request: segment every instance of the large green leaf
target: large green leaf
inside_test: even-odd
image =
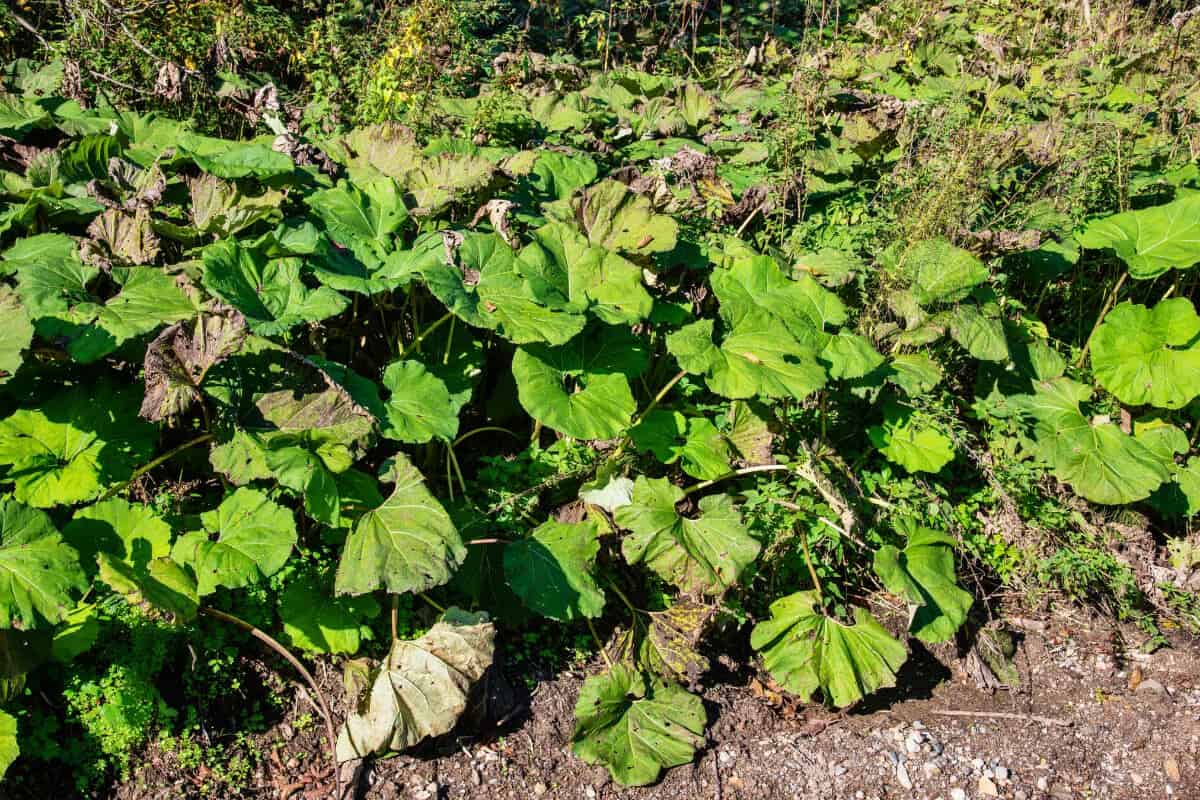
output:
[[[965,298],[971,289],[987,280],[988,271],[981,261],[970,253],[953,245],[945,239],[919,241],[904,254],[904,266],[912,282],[912,294],[920,305],[955,302]]]
[[[846,625],[821,613],[819,593],[810,590],[798,592],[775,601],[770,606],[771,618],[756,625],[751,634],[751,646],[763,653],[765,667],[784,688],[808,701],[819,688],[828,701],[839,707],[849,706],[881,688],[895,686],[897,672],[907,658],[905,647],[897,641],[863,608],[854,607],[854,625]]]
[[[204,529],[186,534],[177,540],[172,550],[172,556],[177,562],[190,566],[196,574],[199,594],[206,597],[219,587],[238,588],[250,585],[277,572],[286,563],[298,539],[293,513],[269,499],[265,494],[255,489],[239,488],[223,500],[217,508],[203,513],[200,519]]]
[[[423,591],[447,583],[466,556],[466,549],[453,523],[441,505],[425,486],[421,473],[401,454],[397,454],[386,480],[395,484],[392,493],[382,505],[362,516],[347,539],[336,574],[335,590],[338,594],[357,595],[382,589],[392,594]]]
[[[565,622],[584,617],[597,618],[602,615],[606,597],[591,574],[599,547],[599,530],[595,522],[564,523],[551,520],[540,525],[526,538],[512,543],[504,550],[504,572],[508,582],[527,607],[547,618]]]
[[[382,421],[381,432],[385,437],[407,443],[423,443],[435,438],[448,441],[457,435],[459,424],[458,416],[462,403],[454,398],[443,381],[429,371],[418,361],[395,361],[385,370],[382,382],[391,394],[385,404],[386,415]]]
[[[17,291],[31,319],[35,320],[47,315],[67,312],[76,304],[94,301],[86,286],[99,274],[99,268],[81,262],[75,241],[63,234],[47,233],[20,240],[5,252],[0,263],[0,273],[16,271],[17,277]]]
[[[970,355],[977,359],[985,361],[1006,361],[1009,357],[1009,348],[1004,332],[1003,321],[996,316],[991,316],[984,312],[990,310],[968,303],[964,303],[955,307],[950,313],[950,331],[952,338],[966,349]]]
[[[370,676],[369,685],[357,698],[351,698],[351,709],[338,735],[335,754],[339,762],[388,751],[403,751],[430,737],[439,736],[451,731],[466,708],[471,689],[493,662],[495,629],[484,614],[469,614],[452,607],[425,635],[416,640],[395,640],[388,656]]]
[[[590,309],[602,321],[614,325],[635,323],[648,317],[653,303],[642,282],[642,268],[610,250],[590,244],[576,229],[566,223],[551,223],[534,232],[536,243],[528,246],[521,252],[516,268],[528,279],[535,296],[548,307],[581,313]]]
[[[810,275],[803,274],[795,281],[784,274],[773,258],[766,256],[734,259],[728,268],[715,270],[710,277],[710,282],[720,302],[721,317],[736,330],[747,318],[759,316],[765,310],[783,323],[789,332],[801,342],[813,342],[815,333],[844,323],[847,318],[846,308],[837,296],[818,284]]]
[[[1091,360],[1097,380],[1124,403],[1174,409],[1183,407],[1200,393],[1200,320],[1189,298],[1179,297],[1160,302],[1152,309],[1128,302],[1118,305],[1109,312],[1093,337]]]
[[[183,623],[195,618],[199,607],[200,595],[196,578],[192,572],[169,557],[160,557],[143,564],[131,564],[102,552],[98,557],[99,579],[125,598],[131,604],[141,606],[151,613],[165,615],[173,621]]]
[[[519,271],[517,257],[498,234],[465,234],[457,252],[459,265],[451,264],[441,254],[444,249],[441,238],[431,242],[436,257],[422,260],[421,271],[431,292],[454,314],[471,325],[495,330],[515,344],[537,343],[563,344],[580,332],[587,320],[580,311],[569,308],[553,308],[541,302],[525,275]]]
[[[616,663],[607,673],[591,677],[583,683],[575,709],[576,724],[572,739],[572,751],[587,763],[604,765],[617,782],[623,785],[645,785],[655,782],[663,769],[691,762],[696,749],[703,746],[706,714],[700,698],[677,686]]]
[[[676,245],[678,226],[672,217],[654,212],[649,199],[634,192],[618,181],[609,179],[592,186],[575,202],[576,212],[589,241],[609,250],[639,255],[672,250]]]
[[[884,408],[884,425],[869,428],[868,434],[872,442],[888,460],[898,464],[911,472],[938,472],[955,457],[954,441],[928,422],[924,421],[909,408],[888,402]]]
[[[416,203],[416,207],[413,211],[414,216],[434,216],[453,203],[468,203],[478,193],[490,184],[496,169],[488,160],[472,155],[443,153],[431,158],[424,159],[407,177],[406,184]]]
[[[908,542],[902,551],[891,545],[884,545],[874,555],[874,567],[888,591],[903,597],[914,609],[908,629],[922,641],[937,643],[949,640],[966,620],[973,601],[971,594],[960,588],[956,578],[953,548],[956,541],[945,533],[909,524],[905,529]]]
[[[34,327],[30,321],[27,313],[16,294],[6,286],[0,286],[0,385],[6,383],[17,371],[23,363],[23,352],[30,346],[34,333]]]
[[[136,417],[137,398],[131,388],[115,389],[106,383],[85,389],[77,389],[59,394],[35,408],[19,410],[0,422],[0,465],[9,465],[8,473],[0,480],[14,483],[14,496],[22,502],[43,508],[86,501],[97,497],[105,487],[128,478],[135,468],[150,457],[156,436],[155,428]]]
[[[64,541],[45,512],[30,508],[12,499],[4,498],[0,500],[0,629],[33,629],[44,623],[54,624],[64,619],[73,606],[72,594],[84,590],[86,583],[77,552]]]
[[[609,439],[620,435],[630,424],[636,405],[628,380],[638,375],[646,368],[646,351],[644,343],[626,330],[604,327],[596,331],[582,333],[563,346],[531,345],[519,348],[513,358],[512,372],[517,384],[519,402],[533,418],[566,435],[581,439]],[[575,390],[569,389],[568,382],[574,384]]]
[[[711,421],[702,417],[689,418],[678,412],[655,409],[629,432],[634,444],[639,450],[652,452],[657,459],[666,465],[679,462],[686,473],[701,480],[714,479],[731,471],[729,444]]]
[[[1022,397],[1017,406],[1034,420],[1034,433],[1038,454],[1060,480],[1070,484],[1084,499],[1103,504],[1126,504],[1144,499],[1171,476],[1173,463],[1111,422],[1094,423],[1081,412],[1079,405],[1091,398],[1091,388],[1066,378],[1034,383],[1035,395]]]
[[[826,371],[817,360],[817,352],[813,347],[797,341],[767,313],[748,313],[717,347],[712,341],[713,319],[703,320],[688,325],[667,337],[667,347],[685,371],[706,375],[709,388],[726,398],[737,399],[759,396],[805,398],[826,383]]]
[[[81,560],[89,571],[94,567],[97,554],[104,553],[133,565],[144,565],[155,558],[170,554],[172,533],[169,524],[147,506],[131,504],[120,498],[114,497],[79,510],[63,529],[63,536],[79,553]]]
[[[210,233],[222,238],[231,236],[261,221],[278,217],[278,210],[286,196],[281,192],[269,190],[259,195],[245,195],[238,184],[221,180],[215,176],[206,174],[188,182],[191,204],[192,219],[197,230],[203,233]]]
[[[291,582],[279,597],[278,610],[287,641],[308,652],[355,654],[364,640],[371,638],[371,630],[367,622],[380,614],[380,606],[371,596],[349,598],[329,596],[307,579]]]
[[[322,220],[330,238],[338,245],[350,249],[364,264],[375,265],[382,261],[388,253],[397,249],[398,236],[408,217],[399,186],[391,178],[379,176],[354,182],[340,180],[335,187],[315,192],[305,198],[305,202]]]
[[[4,776],[8,769],[19,755],[20,751],[18,740],[18,727],[16,718],[5,712],[0,710],[0,780]]]
[[[235,142],[190,134],[181,144],[181,149],[204,171],[220,178],[229,179],[252,177],[263,179],[288,174],[295,168],[289,155],[273,150],[268,144],[249,142]]]
[[[842,379],[857,379],[868,375],[883,364],[884,358],[865,337],[842,330],[837,335],[829,336],[820,353],[820,360],[827,364],[830,377]]]
[[[1169,270],[1190,268],[1200,260],[1200,194],[1190,193],[1168,204],[1121,213],[1092,222],[1078,237],[1080,244],[1088,249],[1112,249],[1127,265],[1131,276],[1138,279],[1151,279]]]
[[[268,258],[258,251],[243,247],[233,240],[223,240],[205,248],[203,283],[210,292],[242,313],[253,331],[265,335],[285,333],[293,327],[304,322],[317,322],[342,312],[350,304],[346,298],[328,287],[308,288],[301,279],[301,261],[297,258]]]
[[[420,148],[411,129],[398,123],[386,122],[379,124],[353,129],[326,146],[335,159],[351,167],[352,175],[370,174],[374,170],[402,182],[421,162]]]
[[[685,498],[683,491],[664,478],[648,479],[643,476],[636,480],[631,503],[617,509],[614,516],[618,524],[631,532],[622,541],[622,553],[629,564],[644,563],[661,577],[686,592],[718,594],[735,585],[742,571],[755,560],[760,550],[760,544],[749,535],[731,499],[726,495],[709,495],[699,501],[699,516],[695,519],[684,518],[676,509],[676,504]]]
[[[335,442],[315,443],[302,437],[296,441],[291,437],[279,437],[262,450],[265,464],[281,485],[303,496],[305,513],[320,522],[335,527],[341,524],[341,500],[336,474],[348,468],[353,459],[347,448]]]
[[[121,291],[97,310],[95,321],[67,344],[67,351],[80,362],[89,363],[110,354],[130,339],[153,331],[161,325],[189,318],[197,312],[196,304],[181,291],[173,277],[154,267],[136,267],[112,270],[113,277],[121,284]]]

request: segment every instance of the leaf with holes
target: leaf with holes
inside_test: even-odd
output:
[[[905,647],[897,641],[863,608],[854,607],[854,624],[847,625],[822,613],[818,592],[801,591],[775,601],[770,606],[771,617],[755,626],[751,634],[751,646],[762,653],[766,669],[784,688],[808,702],[819,688],[834,706],[845,707],[882,688],[896,685],[897,672],[907,659]]]
[[[586,763],[604,765],[618,783],[628,786],[646,785],[655,782],[664,768],[690,763],[696,749],[703,746],[706,715],[701,699],[679,687],[616,663],[607,673],[591,677],[583,683],[575,709],[575,728],[571,739],[572,751]]]
[[[336,756],[339,762],[390,751],[397,752],[407,750],[427,738],[442,735],[452,730],[465,710],[471,689],[493,662],[495,629],[485,614],[471,614],[452,607],[424,636],[414,640],[396,640],[386,658],[371,674],[368,691],[357,698],[350,698],[350,710],[338,734]]]
[[[631,533],[622,540],[622,553],[629,564],[644,563],[658,575],[686,592],[720,594],[735,584],[743,570],[754,561],[760,550],[760,544],[749,535],[731,499],[725,495],[709,495],[699,501],[699,516],[695,519],[685,518],[675,507],[686,495],[665,478],[655,479],[640,477],[636,481],[631,504],[617,509],[614,516],[617,523]]]
[[[512,360],[512,372],[517,384],[519,402],[534,419],[566,435],[581,439],[609,439],[620,435],[630,424],[636,406],[628,380],[640,374],[646,368],[647,356],[644,342],[627,331],[604,326],[594,333],[584,332],[562,346],[529,345],[518,349]]]
[[[649,199],[634,192],[618,181],[607,179],[588,188],[575,203],[576,212],[589,242],[615,252],[638,255],[669,251],[675,247],[678,233],[678,225],[672,217],[654,212]]]

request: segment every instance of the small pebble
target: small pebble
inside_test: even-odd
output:
[[[896,772],[897,780],[904,789],[912,789],[912,783],[904,764],[898,764]]]
[[[959,787],[955,787],[950,790],[950,796],[951,800],[967,800],[967,795],[965,790]]]
[[[1001,781],[1006,781],[1010,779],[1009,771],[1006,767],[998,766],[994,770],[994,777]]]
[[[996,797],[1000,795],[997,787],[993,780],[985,776],[980,778],[978,785],[978,790],[981,795],[987,797]]]
[[[547,789],[546,785],[540,782],[535,784],[533,788],[533,794],[536,796],[540,796],[546,793]]]

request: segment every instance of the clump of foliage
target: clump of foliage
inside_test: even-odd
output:
[[[1037,578],[1122,614],[1195,614],[1187,522],[1200,510],[1200,461],[1195,451],[1200,352],[1193,269],[1200,260],[1200,171],[1184,143],[1197,133],[1191,72],[1176,70],[1185,26],[1131,30],[1152,47],[1130,62],[1119,37],[1097,42],[1087,58],[1055,49],[1076,23],[1034,7],[1016,16],[953,4],[936,20],[909,3],[862,10],[853,27],[830,39],[825,23],[800,43],[769,37],[732,63],[723,20],[690,20],[692,62],[681,70],[615,64],[613,41],[638,39],[645,9],[629,3],[585,19],[598,65],[526,51],[498,59],[477,92],[462,92],[493,52],[469,34],[477,22],[508,30],[498,7],[472,19],[464,4],[430,0],[365,15],[377,48],[325,54],[316,44],[362,19],[200,3],[170,22],[77,2],[56,46],[95,48],[87,69],[165,84],[157,111],[93,103],[72,60],[13,63],[0,96],[0,568],[0,650],[6,700],[28,721],[27,687],[51,660],[75,665],[64,695],[75,719],[119,771],[152,728],[174,717],[154,684],[163,662],[139,670],[95,643],[112,614],[174,632],[220,623],[297,654],[344,656],[350,715],[330,738],[339,761],[402,750],[452,730],[495,655],[497,628],[558,624],[594,637],[605,667],[582,686],[572,750],[627,784],[648,784],[704,746],[705,714],[697,692],[719,641],[747,643],[779,686],[805,700],[846,707],[897,681],[910,639],[951,642],[980,598],[961,575],[964,559],[1010,583]],[[174,75],[112,46],[112,26],[132,40],[193,24],[192,39],[155,42],[186,84],[188,52],[272,39],[283,52],[305,47],[322,79],[254,83],[236,69],[198,127],[175,117]],[[1147,570],[1105,544],[1171,552],[1174,572]],[[0,770],[19,755],[18,717],[0,710]],[[910,613],[897,624],[869,601],[882,592]],[[439,609],[436,619],[414,618],[416,602]],[[355,110],[330,116],[344,89]]]

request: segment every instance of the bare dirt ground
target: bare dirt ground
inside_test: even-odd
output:
[[[959,800],[967,798],[1200,799],[1200,643],[1182,637],[1150,656],[1123,653],[1112,629],[1061,619],[1029,624],[1014,659],[1022,680],[1018,690],[982,691],[963,672],[957,660],[921,652],[912,659],[899,689],[879,694],[864,708],[841,716],[813,706],[792,706],[769,690],[751,670],[728,674],[703,692],[710,715],[709,744],[692,765],[669,770],[655,786],[627,790],[613,783],[603,768],[586,766],[569,753],[572,712],[584,672],[565,673],[538,683],[532,693],[492,690],[507,708],[499,726],[487,722],[460,736],[446,737],[412,754],[342,768],[347,782],[359,800],[493,800],[539,798],[662,800],[786,800],[813,798],[937,798]],[[287,718],[258,740],[256,747],[265,756],[242,796],[290,800],[329,798],[332,780],[321,725],[298,724],[315,716],[312,705],[300,692]],[[204,774],[178,768],[171,754],[150,750],[139,773],[112,795],[120,800],[175,800],[213,795]],[[325,669],[331,696],[336,694],[337,670]]]

